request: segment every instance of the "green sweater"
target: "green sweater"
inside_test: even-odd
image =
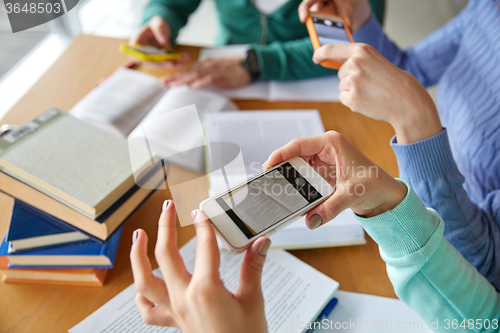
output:
[[[217,45],[234,44],[250,44],[257,53],[261,74],[259,80],[293,80],[332,75],[337,72],[312,63],[313,50],[306,27],[299,21],[297,9],[302,0],[290,0],[271,14],[267,15],[261,14],[250,0],[215,0],[217,14],[219,21],[219,33],[216,41]],[[186,23],[190,14],[197,8],[201,0],[150,0],[143,13],[143,23],[147,22],[154,16],[159,15],[169,24],[172,31],[171,40],[174,43],[179,31]],[[369,0],[380,23],[383,18],[385,0]]]
[[[438,326],[431,327],[436,332],[498,332],[500,315],[500,296],[491,284],[450,245],[444,236],[444,222],[434,210],[426,208],[407,182],[399,180],[408,188],[408,195],[395,209],[371,218],[357,217],[367,232],[379,245],[381,256],[387,264],[387,271],[397,295],[423,318],[427,324],[437,322]]]

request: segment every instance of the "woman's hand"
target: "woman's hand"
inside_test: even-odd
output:
[[[306,218],[307,224],[310,229],[314,229],[331,220],[344,210],[350,208],[359,215],[374,216],[396,207],[406,196],[407,189],[370,160],[340,134],[331,130],[324,134],[312,137],[295,139],[281,148],[274,151],[262,168],[267,169],[282,162],[295,157],[301,157],[311,165],[335,190],[333,195],[307,213]]]
[[[167,22],[161,16],[154,16],[139,32],[130,39],[129,44],[132,45],[138,44],[145,45],[150,45],[158,48],[171,49],[171,31]],[[155,62],[150,62],[146,63],[148,66],[165,69],[170,69],[179,67],[189,60],[189,54],[184,52],[181,55],[181,59],[173,61]]]
[[[239,285],[235,294],[229,292],[224,286],[219,276],[220,255],[213,228],[203,212],[197,209],[192,213],[195,227],[198,238],[195,267],[192,275],[188,273],[177,246],[176,211],[173,201],[165,201],[162,213],[159,220],[158,238],[155,250],[155,255],[164,279],[163,280],[153,275],[147,252],[147,235],[141,228],[134,232],[134,239],[130,255],[135,284],[137,290],[136,303],[145,324],[176,327],[186,333],[200,333],[267,332],[267,325],[264,310],[264,301],[261,288],[261,274],[270,242],[268,238],[262,237],[255,241],[246,253],[241,266]]]
[[[205,86],[212,85],[224,89],[231,89],[240,87],[248,84],[252,81],[248,72],[241,64],[242,60],[242,56],[228,56],[226,57],[218,57],[205,59],[195,63],[183,71],[169,76],[165,76],[159,79],[164,83],[173,86],[177,86],[187,84],[194,88],[200,88]]]
[[[314,12],[318,11],[335,14],[341,16],[351,28],[354,31],[358,29],[366,23],[371,18],[371,8],[367,0],[303,0],[299,7],[299,17],[301,22],[305,22],[306,18],[309,16],[310,12]]]
[[[170,28],[168,24],[162,17],[158,16],[153,16],[150,20],[138,33],[131,38],[129,43],[132,45],[137,44],[154,46],[160,48],[170,49],[171,47],[170,36],[171,38]]]
[[[326,59],[347,59],[338,72],[341,103],[355,111],[372,118],[387,121],[392,125],[396,132],[398,143],[410,143],[420,141],[435,135],[442,131],[442,126],[434,102],[426,90],[411,74],[396,67],[371,46],[364,44],[328,44],[315,51],[312,61],[319,63]]]

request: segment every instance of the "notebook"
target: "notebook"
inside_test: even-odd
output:
[[[292,330],[289,322],[293,319],[299,321],[314,321],[333,297],[340,284],[286,252],[281,250],[275,250],[268,253],[262,276],[262,282],[265,304],[265,310],[269,332],[275,333],[300,332],[304,330]],[[180,333],[178,329],[148,326],[144,324],[136,307],[134,300],[136,293],[135,286],[131,285],[124,290],[99,309],[77,325],[69,330],[70,333],[98,332],[120,332],[124,331],[137,332],[150,332],[153,328],[155,332]],[[229,253],[221,253],[220,275],[227,289],[234,292],[237,288],[240,265],[244,255],[236,255]],[[189,272],[193,272],[196,250],[196,238],[194,238],[179,250]],[[154,274],[161,277],[161,272],[157,269]]]
[[[233,99],[261,99],[273,101],[313,101],[338,102],[340,91],[338,87],[340,81],[333,71],[331,76],[293,81],[275,81],[257,82],[240,88],[232,89],[220,89],[212,87],[206,89],[216,92]],[[244,54],[250,45],[231,45],[214,48],[205,48],[200,51],[199,59],[205,59],[211,57],[228,56],[233,55]]]
[[[135,185],[134,175],[146,169],[151,163],[151,157],[148,151],[132,148],[135,159],[135,169],[131,164],[127,141],[116,137],[107,132],[86,123],[56,109],[50,109],[41,115],[0,138],[0,170],[5,173],[61,202],[88,217],[95,219]]]
[[[70,110],[70,114],[75,117],[123,138],[128,138],[129,144],[150,150],[162,158],[186,168],[199,173],[204,171],[203,148],[203,137],[200,118],[205,114],[225,110],[237,110],[236,106],[225,97],[217,93],[192,89],[187,86],[168,88],[164,85],[154,76],[131,69],[118,68],[105,82],[94,89]]]
[[[231,143],[240,149],[214,149],[217,145],[208,144],[207,155],[209,186],[209,195],[213,196],[229,188],[225,181],[230,185],[234,185],[259,172],[263,163],[275,149],[279,148],[295,138],[312,136],[324,133],[324,128],[319,113],[315,110],[283,110],[281,111],[250,111],[228,112],[207,115],[204,122],[206,139],[209,143],[218,142]],[[366,244],[364,230],[354,216],[353,211],[347,210],[342,213],[336,218],[320,228],[313,230],[307,229],[304,216],[271,237],[273,248],[294,249],[314,248]],[[240,151],[243,158],[246,173],[232,167],[236,164],[220,165],[220,161],[232,161]],[[224,167],[225,173],[219,172]]]
[[[24,202],[37,209],[43,212],[53,216],[59,221],[63,222],[70,227],[88,234],[92,238],[100,242],[105,241],[153,192],[160,184],[164,184],[166,171],[158,166],[148,174],[142,178],[141,186],[135,185],[108,209],[95,220],[86,216],[30,186],[0,171],[0,191],[12,197]],[[12,206],[5,211],[12,212]],[[6,197],[1,192],[0,197]]]
[[[34,249],[89,240],[89,236],[68,226],[62,221],[33,207],[16,199],[13,207],[6,239],[9,244],[9,254]]]
[[[67,244],[17,253],[8,253],[9,246],[5,236],[0,246],[0,256],[4,256],[10,261],[8,268],[112,268],[115,260],[121,236],[122,227],[119,227],[103,244],[90,240],[71,244]]]

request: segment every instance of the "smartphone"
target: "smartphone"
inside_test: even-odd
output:
[[[326,44],[350,43],[354,42],[352,36],[350,28],[341,17],[331,14],[319,12],[312,12],[306,20],[306,24],[311,40],[313,47],[315,50]],[[327,60],[320,62],[323,67],[339,70],[344,62],[343,58],[338,60]]]
[[[210,219],[224,244],[231,252],[240,253],[250,246],[253,241],[263,235],[270,236],[280,229],[300,218],[302,214],[308,211],[329,197],[334,191],[331,185],[325,180],[302,158],[296,157],[251,177],[227,190],[202,202],[199,207]]]
[[[120,47],[121,52],[132,56],[142,61],[153,62],[173,61],[181,59],[181,54],[174,50],[169,50],[155,47],[155,46],[135,44],[135,45],[122,44]]]

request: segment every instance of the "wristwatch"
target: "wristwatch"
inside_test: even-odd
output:
[[[253,82],[257,80],[260,76],[260,70],[259,63],[256,51],[254,49],[250,49],[248,50],[247,50],[245,55],[241,63],[242,67],[248,72],[251,78],[251,82]]]

